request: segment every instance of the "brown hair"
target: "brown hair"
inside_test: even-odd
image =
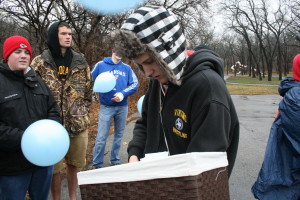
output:
[[[66,22],[60,22],[58,26],[58,28],[61,27],[66,27],[70,29],[71,29],[71,26]]]

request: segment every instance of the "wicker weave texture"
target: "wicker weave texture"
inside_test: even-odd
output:
[[[172,178],[148,180],[143,181],[107,183],[97,184],[80,185],[81,196],[83,200],[120,200],[124,199],[135,200],[141,200],[174,199],[178,200],[179,199],[214,200],[229,200],[228,174],[226,168],[220,168],[208,171],[195,176],[189,176]]]

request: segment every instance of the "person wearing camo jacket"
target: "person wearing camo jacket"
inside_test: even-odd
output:
[[[76,199],[77,177],[78,168],[83,168],[86,164],[86,155],[88,140],[88,130],[90,122],[89,113],[92,97],[92,85],[90,67],[82,54],[76,52],[71,48],[72,38],[72,30],[69,24],[61,21],[58,21],[51,24],[48,30],[47,41],[48,49],[44,50],[41,55],[39,55],[33,59],[31,66],[42,79],[46,82],[53,94],[61,111],[62,123],[68,132],[70,137],[70,146],[66,156],[65,156],[67,180],[68,184],[69,196],[71,200]],[[55,165],[54,170],[53,179],[51,187],[52,198],[55,200],[60,198],[61,178],[60,173],[63,169],[63,160]]]

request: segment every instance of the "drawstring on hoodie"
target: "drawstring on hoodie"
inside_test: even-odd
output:
[[[164,83],[166,84],[160,84],[161,91],[160,95],[159,100],[160,98],[160,110],[159,115],[160,113],[160,118],[162,129],[165,142],[169,157],[170,155],[170,153],[166,137],[166,133],[165,133],[163,124],[161,110],[162,112],[163,103],[162,98],[165,98],[160,96],[162,95],[161,94],[163,94],[165,97],[168,88],[168,83]]]
[[[160,84],[161,90],[164,96],[165,96],[168,88],[168,83],[162,83],[164,84]]]

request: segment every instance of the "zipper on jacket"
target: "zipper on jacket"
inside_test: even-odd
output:
[[[63,103],[64,89],[64,85],[63,81],[59,80],[59,79],[57,80],[61,82],[61,93],[60,97],[61,101],[60,102],[61,106],[60,104],[61,111],[61,115],[62,125],[65,126],[64,121],[64,116]]]
[[[29,115],[29,119],[26,118],[27,124],[32,124],[33,122],[31,114],[28,103],[29,91],[28,87],[27,89],[24,83],[23,85],[23,90],[25,98],[26,104],[26,108]],[[29,120],[29,123],[28,122]]]
[[[61,123],[64,127],[65,126],[64,121],[64,116],[63,103],[64,87],[64,83],[65,81],[60,80],[58,71],[56,63],[55,64],[54,59],[52,63],[51,60],[47,59],[47,58],[48,57],[44,58],[46,63],[55,71],[57,79],[61,84],[60,101],[61,99],[60,106],[59,104],[61,111]],[[68,77],[68,75],[69,75],[71,71],[71,66],[65,79],[66,81]],[[72,62],[71,64],[73,64],[73,59]],[[51,56],[51,51],[50,54]]]

